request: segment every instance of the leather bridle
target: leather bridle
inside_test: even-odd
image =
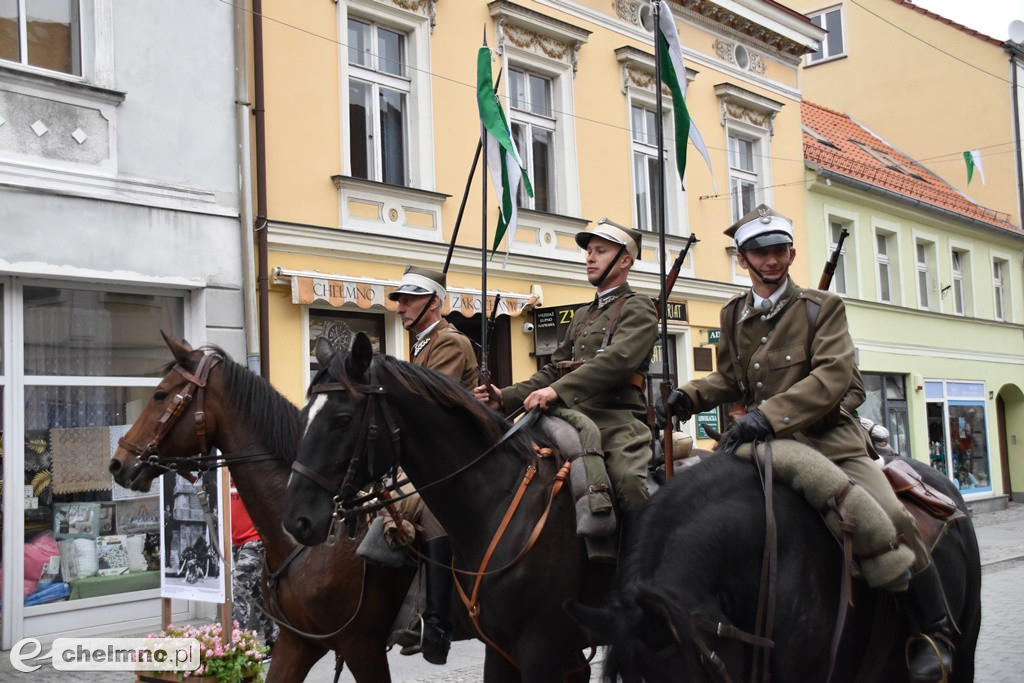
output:
[[[222,359],[221,355],[209,354],[201,358],[193,374],[177,362],[172,368],[188,382],[175,396],[158,422],[156,432],[146,446],[142,446],[122,437],[118,440],[118,445],[137,456],[139,460],[134,469],[136,470],[147,465],[167,472],[176,470],[181,463],[180,459],[167,459],[160,456],[159,445],[181,417],[188,406],[195,400],[194,420],[200,447],[200,461],[210,458],[211,447],[207,444],[206,423],[206,416],[204,408],[204,394],[210,372]]]
[[[373,479],[380,464],[386,461],[388,470],[395,470],[399,461],[400,453],[401,431],[396,425],[391,409],[386,399],[387,389],[376,380],[376,369],[371,367],[369,384],[351,385],[339,382],[324,383],[310,387],[310,394],[320,394],[338,391],[347,392],[352,390],[367,397],[367,405],[363,417],[369,421],[360,426],[358,440],[345,472],[340,479],[327,477],[314,469],[294,460],[291,467],[293,471],[309,480],[340,501],[347,500],[359,492],[359,487],[355,482],[365,461],[367,470]],[[385,438],[381,439],[381,430],[376,420],[382,415]],[[383,442],[387,442],[389,452],[385,457],[380,451]]]

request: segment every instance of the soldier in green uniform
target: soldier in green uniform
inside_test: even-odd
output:
[[[544,409],[557,404],[579,411],[591,419],[599,429],[609,476],[620,507],[627,519],[629,513],[638,509],[647,500],[646,473],[651,454],[643,381],[658,332],[656,309],[649,297],[635,294],[627,282],[628,275],[640,252],[642,233],[603,221],[592,232],[581,232],[576,235],[576,243],[586,250],[586,269],[588,281],[597,289],[594,301],[577,309],[565,338],[552,355],[551,361],[528,379],[500,390],[499,399],[489,399],[486,386],[475,388],[476,397],[493,407],[510,413],[522,406],[527,410]]]
[[[843,300],[838,295],[818,290],[803,290],[788,275],[794,256],[792,222],[762,204],[724,231],[735,239],[739,264],[749,272],[753,288],[732,298],[722,309],[720,324],[722,332],[717,352],[718,370],[669,393],[668,403],[682,420],[722,404],[742,402],[747,410],[725,434],[719,448],[728,452],[740,444],[773,436],[789,438],[805,443],[826,456],[880,503],[906,544],[914,551],[913,576],[887,588],[903,592],[915,625],[928,640],[915,640],[910,671],[912,681],[936,681],[951,670],[954,623],[946,611],[938,575],[914,519],[902,506],[880,468],[871,459],[864,430],[843,403],[855,372],[854,346],[849,333]]]
[[[471,391],[479,380],[478,365],[471,341],[453,325],[441,317],[441,309],[447,295],[445,273],[410,266],[404,273],[399,287],[387,296],[397,303],[397,312],[410,335],[412,363],[444,373]],[[405,520],[422,526],[424,535],[423,553],[430,561],[426,563],[426,606],[420,628],[403,629],[393,634],[394,641],[402,646],[401,653],[407,655],[422,653],[427,661],[436,664],[446,663],[452,635],[452,625],[450,612],[453,584],[451,571],[452,551],[447,534],[417,493],[395,503]],[[385,528],[393,522],[389,516],[385,522]]]

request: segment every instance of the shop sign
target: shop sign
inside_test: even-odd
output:
[[[720,432],[719,421],[719,411],[717,409],[696,414],[697,438],[711,438],[705,428],[711,428],[713,431]]]
[[[717,344],[720,342],[721,334],[721,329],[707,329],[708,339],[708,344]]]

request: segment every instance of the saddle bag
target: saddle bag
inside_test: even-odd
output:
[[[919,474],[911,464],[901,459],[893,459],[882,468],[894,491],[899,497],[915,503],[935,517],[941,519],[948,517],[959,510],[952,499],[924,482]]]

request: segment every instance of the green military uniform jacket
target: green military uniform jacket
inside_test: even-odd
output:
[[[471,340],[447,320],[441,319],[428,334],[421,339],[413,342],[411,353],[412,364],[432,369],[447,375],[461,384],[470,391],[478,385],[479,381],[477,360]]]
[[[790,277],[780,298],[768,313],[753,307],[753,296],[750,291],[737,296],[723,307],[720,322],[722,333],[717,353],[718,369],[705,378],[692,381],[681,389],[692,398],[697,411],[707,410],[722,404],[741,401],[748,410],[759,409],[766,416],[778,437],[794,438],[835,459],[867,454],[863,430],[847,411],[829,423],[826,417],[848,392],[855,371],[854,346],[849,334],[843,299],[826,291],[800,289]],[[749,352],[749,363],[745,369],[740,365]]]
[[[630,382],[647,370],[653,346],[658,334],[657,313],[649,297],[635,294],[628,284],[624,284],[576,310],[565,338],[552,355],[552,360],[528,379],[502,389],[503,408],[509,413],[521,407],[526,397],[535,390],[549,386],[554,389],[563,405],[581,412],[595,423],[601,434],[602,447],[607,455],[607,467],[618,496],[627,509],[636,509],[646,498],[646,469],[650,456],[650,430],[646,423],[646,399],[641,389]],[[586,361],[563,377],[556,364],[562,361]],[[618,316],[607,344],[602,348],[614,315]]]

